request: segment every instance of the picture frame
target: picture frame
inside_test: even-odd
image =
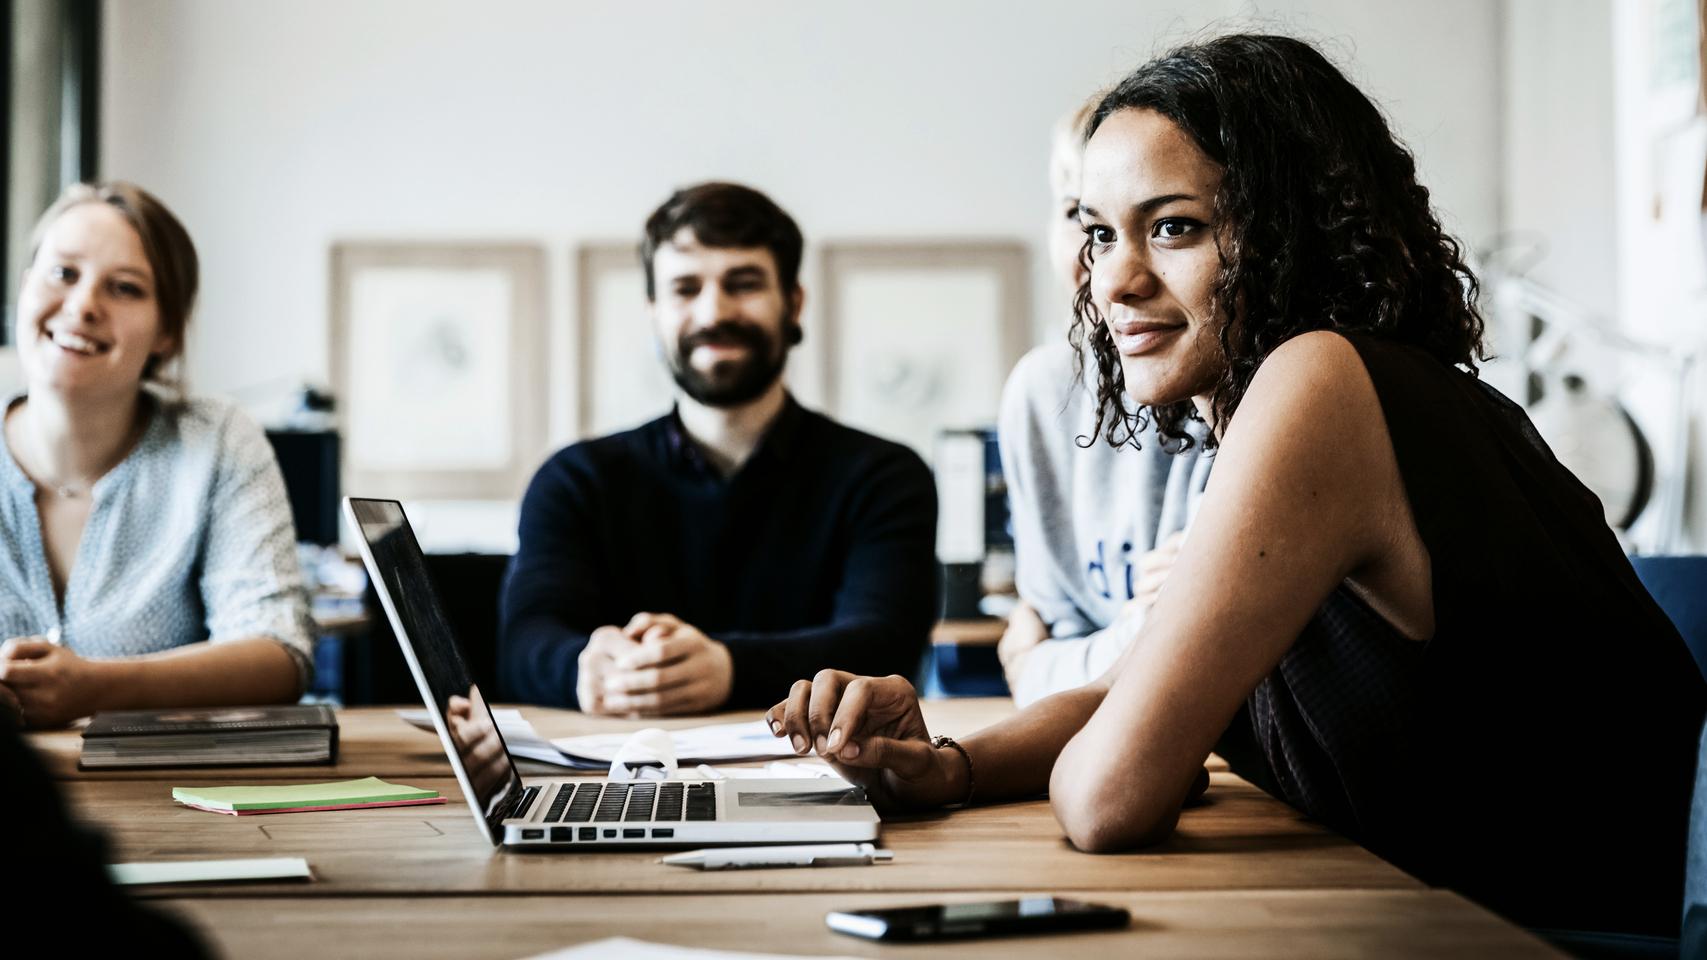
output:
[[[940,241],[826,242],[820,249],[820,329],[827,342],[824,389],[828,407],[843,423],[907,445],[932,463],[936,438],[942,430],[983,428],[996,424],[1004,381],[1029,344],[1029,254],[1023,242],[1000,240],[944,240]]]
[[[581,438],[592,438],[631,428],[667,413],[675,399],[668,367],[660,355],[652,319],[648,316],[644,269],[634,242],[604,241],[581,244],[575,252],[573,269],[577,280],[576,331],[578,360],[577,425]]]
[[[343,484],[353,494],[401,499],[518,499],[544,452],[547,405],[544,398],[546,330],[543,248],[529,243],[347,241],[334,244],[331,253],[330,368],[344,450]]]

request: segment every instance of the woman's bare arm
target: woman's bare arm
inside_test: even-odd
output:
[[[1433,631],[1427,559],[1410,513],[1377,396],[1354,346],[1334,334],[1314,333],[1295,338],[1274,352],[1253,381],[1235,423],[1224,438],[1200,515],[1141,631],[1109,673],[1091,685],[1048,698],[962,741],[972,761],[978,800],[1012,799],[1049,790],[1056,816],[1076,846],[1095,851],[1128,848],[1165,837],[1200,780],[1202,763],[1242,701],[1272,669],[1331,591],[1350,578],[1376,610],[1419,637]],[[938,806],[965,798],[968,769],[956,750],[931,750],[915,693],[903,678],[862,678],[825,670],[812,681],[803,680],[767,716],[778,736],[796,738],[801,753],[813,747],[880,800],[902,806]]]
[[[1275,351],[1259,370],[1222,442],[1209,490],[1169,581],[1095,711],[1060,753],[1049,780],[1056,815],[1076,847],[1095,851],[1122,849],[1158,840],[1170,833],[1206,757],[1243,700],[1274,667],[1330,593],[1349,578],[1372,587],[1375,607],[1394,607],[1384,587],[1395,581],[1394,558],[1415,556],[1398,548],[1408,534],[1410,546],[1420,547],[1377,396],[1354,346],[1339,336],[1318,332],[1293,339]],[[1397,595],[1428,596],[1413,589]]]
[[[57,726],[102,710],[233,705],[291,702],[301,695],[301,677],[295,660],[283,645],[269,638],[259,637],[218,643],[202,642],[142,656],[107,659],[86,659],[63,647],[38,638],[15,638],[0,645],[0,680],[20,703],[25,721],[33,727]]]

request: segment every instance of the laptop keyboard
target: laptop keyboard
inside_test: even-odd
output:
[[[575,783],[564,783],[558,790],[544,818],[547,823],[712,821],[716,819],[716,784],[712,782],[632,782],[587,781]]]

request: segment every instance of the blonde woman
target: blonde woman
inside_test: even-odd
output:
[[[1016,586],[1021,600],[997,649],[1015,702],[1021,706],[1095,680],[1114,663],[1138,629],[1164,583],[1214,459],[1203,443],[1204,430],[1195,429],[1193,444],[1163,444],[1147,423],[1138,447],[1089,442],[1096,432],[1098,398],[1080,371],[1094,372],[1094,359],[1061,337],[1034,348],[1015,366],[1004,388],[998,429],[1016,553]],[[1048,228],[1050,261],[1061,287],[1062,316],[1070,318],[1072,299],[1088,276],[1080,255],[1085,234],[1079,220],[1080,186],[1086,127],[1101,94],[1060,119],[1054,132],[1049,171],[1052,196]]]
[[[198,279],[197,253],[185,228],[159,200],[131,183],[115,182],[70,187],[38,222],[20,294],[14,332],[26,388],[4,402],[0,444],[0,705],[31,727],[56,726],[104,709],[284,702],[300,697],[311,670],[309,621],[284,486],[266,438],[253,423],[222,402],[177,397],[164,374],[182,352]]]

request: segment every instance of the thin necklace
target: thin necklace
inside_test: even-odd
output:
[[[99,478],[123,461],[129,454],[138,440],[143,426],[148,419],[140,408],[124,444],[120,448],[122,452],[114,463],[95,474],[94,478],[84,477],[68,482],[64,480],[43,478],[36,481],[38,489],[66,500],[79,499],[92,493],[92,489]]]
[[[70,481],[59,479],[49,479],[45,478],[38,481],[38,488],[61,499],[72,500],[81,498],[91,492],[95,481],[86,477]]]

